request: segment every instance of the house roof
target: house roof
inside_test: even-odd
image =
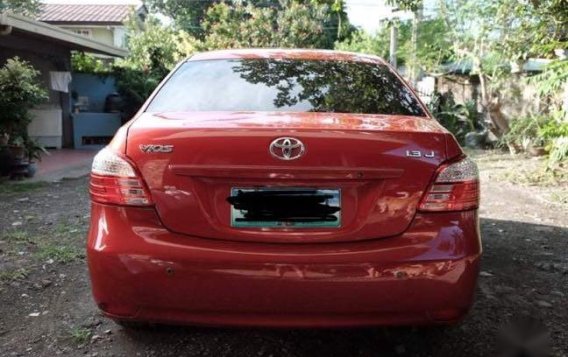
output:
[[[105,4],[53,4],[42,4],[40,8],[40,14],[38,18],[39,21],[62,24],[63,23],[116,24],[122,23],[126,21],[131,13],[137,9],[134,5],[124,4],[117,5]]]
[[[9,13],[0,13],[0,29],[4,32],[0,36],[23,36],[35,38],[60,44],[73,50],[77,50],[103,54],[118,57],[124,57],[128,54],[127,50],[112,46],[103,43],[47,23],[38,21],[22,16]],[[2,41],[0,41],[0,49],[2,46]]]

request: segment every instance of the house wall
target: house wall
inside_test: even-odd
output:
[[[70,25],[58,25],[61,27],[70,31],[75,32],[83,30],[88,30],[91,34],[90,38],[105,44],[125,48],[124,42],[125,30],[123,26],[92,26]]]

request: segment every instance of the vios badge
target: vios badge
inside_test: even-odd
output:
[[[142,152],[145,153],[169,153],[173,152],[174,145],[168,145],[148,144],[141,144],[139,147]]]

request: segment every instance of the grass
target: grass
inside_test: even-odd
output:
[[[9,282],[17,280],[21,280],[26,279],[29,273],[26,268],[17,268],[19,269],[10,270],[6,270],[0,271],[0,282]]]
[[[491,177],[500,181],[505,181],[517,184],[548,187],[568,184],[568,170],[560,168],[555,170],[547,169],[545,157],[531,157],[523,155],[518,155],[514,156],[500,151],[468,151],[468,154],[475,160],[479,167],[480,171],[486,171],[491,172]]]
[[[5,232],[0,236],[0,240],[5,242],[15,248],[23,244],[28,244],[35,245],[34,256],[42,261],[51,260],[58,263],[65,264],[73,262],[84,257],[82,246],[85,229],[79,222],[72,223],[68,222],[60,222],[48,231],[34,234],[22,229],[13,229]],[[7,249],[6,252],[11,251]]]
[[[72,339],[76,344],[80,345],[84,344],[88,342],[91,336],[91,332],[89,329],[82,327],[73,327],[69,330],[69,334]]]
[[[76,247],[67,245],[61,245],[61,243],[56,244],[52,243],[47,244],[42,244],[37,251],[36,256],[40,259],[45,260],[49,260],[51,259],[55,262],[65,264],[70,263],[79,259],[83,257],[83,253]]]
[[[0,237],[0,240],[7,241],[7,242],[24,243],[35,243],[35,239],[34,238],[29,232],[22,230],[13,230],[7,232]]]
[[[539,187],[541,196],[547,201],[564,205],[568,205],[568,168],[564,167],[560,167],[555,170],[547,169],[545,157],[532,157],[524,155],[517,155],[513,156],[507,153],[500,151],[478,151],[468,150],[467,152],[477,163],[481,173],[482,179],[486,179],[522,185]]]
[[[48,184],[45,182],[10,182],[6,181],[4,182],[0,182],[0,195],[11,195],[29,192],[37,190],[46,186]]]

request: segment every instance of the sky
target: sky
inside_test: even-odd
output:
[[[392,8],[386,5],[384,0],[345,0],[349,19],[352,24],[359,27],[368,32],[373,33],[378,29],[381,20],[391,18],[395,15],[398,17],[403,19],[410,18],[411,14],[404,12],[398,12],[393,15]]]
[[[391,8],[386,5],[384,0],[345,0],[348,15],[351,23],[371,33],[375,32],[379,25],[381,20],[392,17],[392,13]],[[97,4],[125,4],[123,3],[139,4],[141,0],[41,0],[46,3],[74,3]],[[410,15],[400,12],[396,15],[402,18],[408,18]]]

